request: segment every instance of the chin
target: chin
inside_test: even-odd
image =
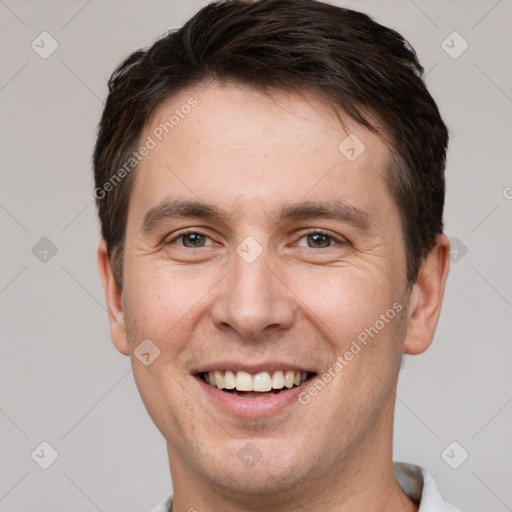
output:
[[[285,444],[282,439],[275,439],[269,440],[255,439],[251,441],[237,439],[233,444],[210,455],[210,462],[207,467],[203,467],[204,476],[210,480],[220,492],[224,491],[228,496],[239,495],[240,500],[247,499],[253,500],[273,497],[272,504],[284,493],[289,501],[289,495],[286,491],[296,488],[305,482],[311,479],[311,475],[319,472],[316,468],[317,458],[306,449],[299,447],[297,443]]]
[[[290,491],[297,488],[308,479],[305,472],[298,472],[296,465],[292,468],[282,465],[278,467],[274,464],[272,468],[262,462],[255,467],[242,470],[220,473],[210,474],[209,477],[213,482],[220,493],[230,497],[237,496],[240,502],[247,502],[252,503],[256,500],[268,499],[274,506],[279,502],[279,498],[284,495],[284,502],[289,501]]]

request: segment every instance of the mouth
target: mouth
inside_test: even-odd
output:
[[[210,386],[236,397],[251,399],[258,398],[268,398],[298,387],[302,385],[307,381],[313,378],[316,374],[313,372],[290,370],[265,371],[252,374],[245,371],[215,370],[216,371],[201,372],[196,375]]]

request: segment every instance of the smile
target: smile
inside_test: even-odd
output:
[[[264,371],[252,374],[245,371],[215,370],[216,371],[202,372],[198,376],[206,383],[213,387],[231,394],[231,395],[246,398],[261,398],[273,396],[285,390],[299,386],[315,374],[309,372],[289,370],[281,370],[270,372]]]
[[[300,393],[315,379],[319,376],[318,372],[312,367],[297,366],[289,361],[281,361],[275,360],[243,362],[243,358],[206,363],[199,367],[191,367],[189,371],[202,392],[209,402],[219,413],[240,418],[262,418],[282,414],[284,410],[294,406],[298,401]],[[301,416],[304,411],[301,405]]]

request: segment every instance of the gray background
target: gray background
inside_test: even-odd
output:
[[[1,161],[0,217],[1,236],[0,299],[1,350],[0,365],[0,511],[149,511],[171,488],[164,440],[150,421],[135,388],[128,358],[117,353],[110,340],[102,289],[96,265],[98,230],[92,194],[91,151],[110,72],[130,52],[147,45],[169,28],[177,28],[206,2],[152,1],[148,2],[0,0],[0,59]],[[457,239],[442,317],[433,346],[424,355],[406,358],[397,393],[395,458],[425,466],[435,478],[445,497],[467,512],[512,510],[512,371],[511,315],[512,301],[512,204],[511,173],[512,77],[511,66],[512,0],[450,1],[405,0],[389,2],[363,0],[338,3],[364,11],[404,34],[416,49],[427,72],[427,82],[451,131],[447,179],[446,232]],[[46,30],[60,46],[45,60],[30,47],[33,40],[47,51],[51,42],[38,36]],[[37,465],[51,460],[51,452],[37,447],[46,440],[59,454],[48,470]],[[36,243],[45,236],[56,246],[56,254],[43,252],[48,241]],[[457,59],[464,44],[455,31],[470,45]]]

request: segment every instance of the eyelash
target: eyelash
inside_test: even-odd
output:
[[[339,245],[347,245],[348,241],[345,239],[337,237],[328,232],[321,229],[315,229],[313,228],[308,231],[302,234],[299,238],[299,240],[312,235],[318,234],[326,236]],[[192,234],[196,234],[211,239],[209,236],[202,232],[194,229],[190,229],[181,232],[174,236],[173,238],[166,242],[166,245],[174,244],[178,240]],[[183,245],[180,246],[186,249],[192,249]],[[311,250],[316,248],[310,247],[304,247]],[[327,248],[333,247],[330,244]],[[204,247],[198,247],[199,249]],[[319,248],[322,249],[327,249],[325,248]]]

